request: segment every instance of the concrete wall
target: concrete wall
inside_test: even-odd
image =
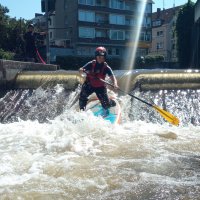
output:
[[[14,81],[15,78],[19,72],[24,71],[54,71],[58,69],[58,66],[56,65],[47,64],[45,65],[40,63],[26,62],[14,61],[8,60],[4,60],[0,59],[0,89],[7,85],[6,84],[11,82]]]

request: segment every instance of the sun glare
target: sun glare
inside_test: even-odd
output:
[[[129,44],[130,44],[127,51],[127,56],[125,64],[125,66],[128,66],[128,70],[130,70],[134,69],[134,64],[136,57],[136,55],[138,47],[140,36],[141,29],[143,25],[144,16],[146,5],[148,0],[140,0],[142,1],[138,1],[138,5],[136,13],[135,11],[134,11],[137,15],[135,18],[135,25],[131,31],[132,34],[130,39]],[[130,80],[131,76],[128,76],[125,89],[127,92],[129,89]]]

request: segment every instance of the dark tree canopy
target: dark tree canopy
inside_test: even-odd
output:
[[[194,3],[189,0],[188,1],[180,10],[178,14],[177,22],[176,26],[177,38],[178,53],[178,57],[180,64],[181,68],[187,68],[190,66],[192,47],[191,42],[192,30],[194,23]]]

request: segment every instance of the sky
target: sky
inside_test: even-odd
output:
[[[0,0],[0,4],[7,7],[10,11],[8,14],[10,17],[16,17],[18,20],[20,17],[28,20],[34,18],[36,12],[37,13],[41,13],[41,0]],[[153,8],[153,12],[156,12],[157,8],[164,8],[166,9],[172,7],[175,1],[175,6],[178,6],[186,3],[189,0],[152,0],[154,1]],[[198,0],[193,0],[191,1],[195,2]]]

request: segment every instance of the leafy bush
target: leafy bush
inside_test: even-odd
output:
[[[153,55],[151,56],[149,55],[145,57],[145,64],[148,64],[146,65],[150,64],[154,64],[159,63],[164,61],[164,56],[160,55]]]
[[[164,56],[162,55],[155,55],[155,57],[154,58],[156,63],[163,62],[164,60]]]
[[[11,60],[15,59],[14,58],[14,53],[10,52],[7,52],[1,49],[0,50],[0,59]]]
[[[144,57],[137,57],[135,63],[135,69],[141,69],[150,68],[154,68],[158,63],[161,66],[160,64],[162,63],[163,66],[164,62],[164,56],[160,55],[148,55]]]

